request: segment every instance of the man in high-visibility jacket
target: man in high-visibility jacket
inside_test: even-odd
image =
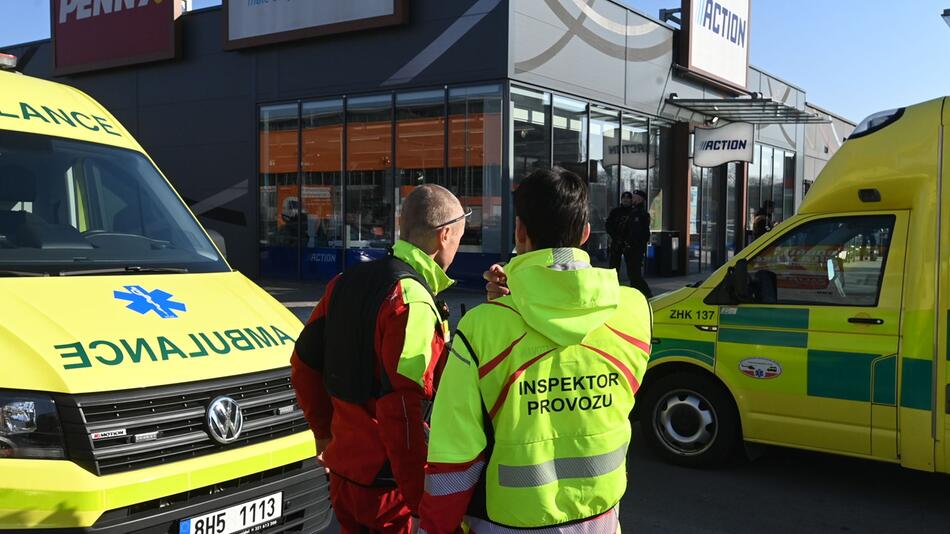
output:
[[[616,270],[593,268],[586,253],[578,248],[589,238],[587,188],[582,179],[567,170],[539,170],[522,181],[515,193],[516,249],[519,255],[503,268],[509,294],[474,308],[461,320],[456,331],[433,411],[420,531],[433,534],[454,532],[463,521],[477,534],[522,532],[613,533],[618,529],[618,505],[626,487],[625,463],[632,432],[628,418],[649,357],[651,334],[650,305],[639,291],[619,286]]]
[[[292,360],[292,381],[300,405],[317,439],[318,449],[329,471],[332,502],[343,534],[365,532],[410,533],[423,491],[426,444],[425,415],[445,363],[448,334],[444,316],[433,296],[452,284],[445,271],[453,261],[469,214],[448,190],[428,183],[415,189],[405,198],[400,216],[401,239],[394,246],[392,256],[353,267],[331,281],[298,340]]]

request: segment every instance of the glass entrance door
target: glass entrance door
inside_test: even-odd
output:
[[[712,271],[724,262],[725,237],[724,233],[726,205],[722,188],[723,176],[722,167],[702,169],[701,206],[700,210],[702,227],[700,235],[701,245],[700,263],[702,271]]]
[[[739,163],[730,163],[712,168],[704,168],[693,166],[693,174],[691,188],[691,240],[689,254],[690,272],[711,272],[730,260],[740,248],[739,237],[741,198],[742,188],[738,186],[741,180]]]

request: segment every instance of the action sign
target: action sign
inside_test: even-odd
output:
[[[691,71],[742,90],[746,90],[750,37],[750,0],[683,0],[683,27],[687,42],[683,48],[687,57],[680,61]]]
[[[709,168],[718,166],[728,162],[740,161],[753,162],[754,128],[751,123],[733,123],[719,128],[695,128],[693,162],[696,166]]]
[[[223,0],[226,28],[225,48],[232,49],[273,43],[370,28],[401,24],[407,21],[409,0]]]
[[[175,24],[177,0],[51,0],[51,7],[54,74],[61,75],[173,58],[177,55]]]

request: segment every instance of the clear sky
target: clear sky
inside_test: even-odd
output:
[[[950,7],[950,0],[752,0],[751,43],[751,63],[806,90],[810,102],[855,121],[875,111],[896,107],[950,94],[950,28],[940,18],[941,10]],[[0,0],[0,46],[49,37],[49,0]],[[678,0],[622,0],[627,4],[655,17],[661,7],[678,7]],[[220,0],[195,0],[194,8],[220,4]]]

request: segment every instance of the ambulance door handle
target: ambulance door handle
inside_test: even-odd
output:
[[[860,324],[881,325],[885,323],[883,319],[864,317],[852,317],[848,319],[849,323]]]

